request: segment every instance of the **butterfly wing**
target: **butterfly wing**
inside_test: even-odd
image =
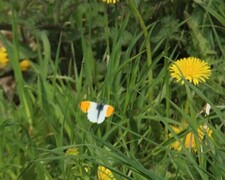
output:
[[[97,105],[99,104],[92,102],[91,101],[91,105],[87,112],[87,116],[90,122],[95,123],[97,123],[98,119],[98,114]]]
[[[106,117],[110,117],[113,113],[114,111],[114,107],[110,105],[105,105],[103,111],[104,109],[105,115]]]
[[[103,105],[103,108],[99,110],[98,106],[100,105],[94,102],[88,101],[82,101],[80,104],[80,108],[83,112],[87,113],[87,116],[90,122],[99,124],[103,122],[105,119],[105,117],[108,117],[112,115],[114,111],[114,107],[113,107],[110,105]]]
[[[93,102],[89,101],[82,101],[80,104],[80,108],[83,112],[87,113]]]
[[[98,124],[102,123],[105,119],[105,117],[108,117],[112,115],[114,111],[114,107],[113,107],[110,105],[104,105],[104,106],[102,110],[99,114],[97,121]]]

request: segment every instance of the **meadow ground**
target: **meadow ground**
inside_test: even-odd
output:
[[[166,179],[225,179],[225,125],[225,90],[225,2],[221,0],[194,0],[190,1],[170,0],[122,0],[118,1],[84,0],[20,0],[0,1],[0,104],[0,179],[6,180],[25,179],[49,180],[54,179],[81,179],[85,180],[94,179],[102,180],[115,179],[155,180]],[[114,108],[114,113],[100,124],[89,122],[94,113],[100,113],[99,119],[103,120],[105,115],[100,106],[96,107],[85,102],[80,110],[80,104],[83,100],[107,104]]]

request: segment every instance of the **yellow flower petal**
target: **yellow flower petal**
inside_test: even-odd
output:
[[[76,156],[80,153],[79,152],[77,147],[75,147],[67,149],[65,155],[71,155]]]
[[[181,138],[182,143],[184,140],[184,144],[186,148],[189,148],[195,150],[197,149],[197,147],[195,139],[193,132],[188,132],[190,133],[187,133],[185,137]],[[206,125],[200,125],[198,129],[198,138],[201,143],[203,139],[204,137],[205,136],[209,136],[207,137],[211,138],[212,132],[212,130]],[[174,142],[169,146],[173,149],[180,151],[182,148],[181,144],[177,141]],[[184,129],[180,127],[178,128],[174,126],[172,126],[172,128],[174,131],[174,132],[178,134],[179,133]],[[171,134],[170,135],[171,137]]]
[[[184,84],[184,82],[182,79],[182,77],[189,81],[195,85],[197,85],[202,82],[205,82],[207,78],[208,79],[211,74],[211,70],[210,67],[207,62],[204,61],[194,57],[187,57],[189,58],[185,58],[178,60],[172,64],[169,68],[171,77],[175,79],[176,79],[177,82],[181,82],[181,84]]]
[[[20,62],[20,67],[21,71],[26,71],[30,68],[31,64],[30,64],[29,60],[25,60],[27,59],[23,60]]]
[[[98,173],[97,171],[98,176],[98,180],[115,180],[115,177],[114,177],[112,172],[110,172],[112,171],[108,169],[103,166],[99,166],[98,169]]]
[[[101,0],[104,2],[108,4],[114,4],[118,2],[120,0]]]
[[[0,47],[0,69],[2,69],[7,65],[9,61],[6,49],[4,47]]]
[[[180,151],[182,148],[179,142],[177,141],[173,142],[170,146],[171,148],[176,150]],[[177,134],[179,133],[184,129],[182,128],[178,128],[174,126],[172,126],[173,131]],[[171,137],[172,135],[173,134],[168,135]]]

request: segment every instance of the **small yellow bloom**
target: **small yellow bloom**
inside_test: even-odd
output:
[[[0,69],[2,69],[7,65],[9,61],[6,49],[4,47],[0,47]]]
[[[110,172],[112,171],[108,169],[103,166],[99,166],[98,169],[98,173],[97,171],[98,176],[98,180],[116,180],[115,177],[114,177],[112,172]]]
[[[20,67],[21,71],[27,71],[30,67],[31,65],[29,60],[25,59],[20,62]]]
[[[170,146],[171,148],[179,151],[183,148],[182,147],[178,141],[173,142]],[[177,134],[181,132],[183,129],[184,128],[178,128],[174,126],[172,126],[173,131]],[[169,134],[169,137],[173,136],[171,135],[173,134]]]
[[[187,57],[189,58],[185,58],[178,60],[172,64],[169,68],[171,75],[171,77],[177,80],[177,82],[182,82],[180,83],[184,84],[184,80],[182,80],[182,77],[189,81],[195,85],[197,85],[201,82],[205,82],[209,77],[211,75],[211,71],[210,67],[207,62],[204,61],[194,57]]]
[[[68,156],[71,155],[76,156],[80,153],[79,152],[77,147],[75,147],[67,149],[66,153],[64,154]]]
[[[194,135],[192,132],[190,132],[186,134],[184,138],[181,138],[181,141],[184,141],[184,144],[186,148],[190,148],[196,151],[197,147]],[[206,125],[201,125],[200,127],[199,125],[198,132],[198,137],[200,142],[202,142],[202,141],[205,135],[206,136],[211,137],[212,135],[212,130]],[[182,148],[181,144],[177,141],[176,141],[172,143],[171,146],[172,149],[181,150]],[[172,128],[176,134],[177,133],[182,132],[183,128],[178,128],[173,126]]]
[[[104,2],[108,4],[114,4],[118,2],[120,0],[101,0]]]

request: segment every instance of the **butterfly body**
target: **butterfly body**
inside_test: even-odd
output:
[[[100,104],[90,101],[82,101],[80,104],[80,108],[83,112],[87,113],[87,116],[90,122],[99,124],[103,122],[105,119],[105,117],[108,117],[112,115],[114,111],[114,107],[113,107],[110,105],[100,103]]]

